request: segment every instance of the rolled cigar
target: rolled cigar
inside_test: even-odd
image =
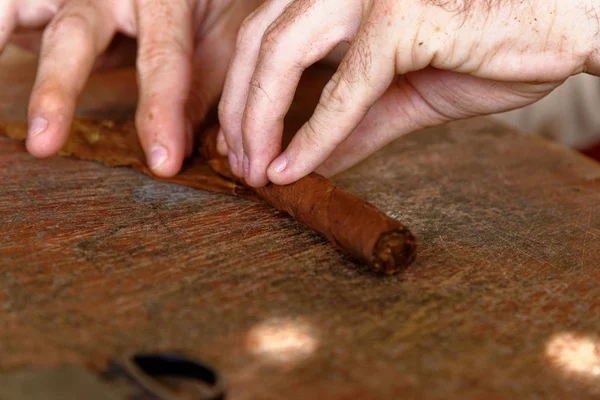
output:
[[[179,175],[172,178],[157,178],[148,168],[132,122],[119,124],[109,121],[100,121],[78,118],[73,123],[70,139],[60,153],[64,156],[72,156],[82,159],[99,161],[109,166],[130,166],[161,180],[197,188],[232,194],[256,200],[260,198],[277,209],[285,212],[322,235],[341,250],[366,264],[375,270],[387,274],[394,274],[406,267],[416,258],[416,241],[411,232],[399,222],[387,216],[374,206],[340,188],[323,176],[313,173],[292,184],[283,186],[270,184],[262,188],[251,188],[232,174],[227,159],[218,153],[216,147],[217,128],[207,129],[202,136],[201,158],[197,157],[188,161]],[[0,120],[0,135],[25,140],[27,127],[21,123],[4,123]]]
[[[375,270],[389,275],[397,273],[412,263],[416,256],[416,240],[412,233],[401,223],[389,217],[371,204],[343,190],[324,177],[315,172],[289,185],[276,185],[271,183],[263,188],[252,188],[258,196],[278,210],[285,212],[325,237],[338,248],[366,264]],[[207,131],[203,136],[201,152],[215,171],[227,178],[246,184],[233,175],[226,159],[219,154],[216,148],[216,137],[218,130],[214,128]]]

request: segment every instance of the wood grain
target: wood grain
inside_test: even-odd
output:
[[[109,169],[94,163],[61,158],[39,161],[28,155],[21,144],[0,138],[0,368],[71,363],[101,366],[105,360],[133,350],[179,350],[214,364],[226,377],[230,399],[497,399],[530,398],[591,399],[600,397],[600,384],[595,371],[600,345],[600,273],[598,269],[600,225],[600,166],[546,141],[524,138],[485,119],[467,121],[408,135],[336,179],[337,183],[409,225],[420,240],[421,252],[412,269],[385,280],[343,257],[322,238],[269,207],[225,195],[213,194],[159,182],[129,169]]]

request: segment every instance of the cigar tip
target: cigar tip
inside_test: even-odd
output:
[[[378,240],[373,253],[373,261],[371,264],[373,268],[385,274],[390,275],[395,274],[399,272],[410,265],[416,257],[416,250],[417,246],[415,236],[407,229],[402,227],[398,229],[382,234]]]

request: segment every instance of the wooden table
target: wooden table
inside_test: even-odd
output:
[[[588,399],[600,397],[600,213],[600,165],[559,146],[537,139],[526,139],[484,118],[410,134],[336,179],[340,185],[409,225],[421,243],[417,262],[407,271],[391,278],[376,275],[336,251],[321,237],[271,208],[244,200],[161,183],[129,169],[109,169],[95,163],[59,158],[35,160],[16,141],[0,140],[0,369],[65,364],[100,365],[104,360],[132,350],[179,350],[213,363],[227,379],[228,399],[488,399],[543,398]]]

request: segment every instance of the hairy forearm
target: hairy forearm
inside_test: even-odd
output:
[[[477,20],[480,30],[473,30],[473,36],[480,32],[479,46],[484,47],[494,42],[504,41],[506,46],[521,46],[522,38],[531,36],[537,39],[522,45],[524,58],[536,52],[556,52],[567,61],[580,60],[573,63],[572,75],[583,72],[600,76],[600,0],[543,0],[536,2],[485,0],[421,0],[424,4],[438,8],[440,21],[422,20],[423,31],[429,29],[438,30],[444,19],[456,21],[455,31],[463,29],[465,19]],[[337,46],[322,62],[336,66],[341,63],[351,44],[346,42]],[[468,57],[467,53],[471,51],[471,46],[461,46],[461,42],[452,42],[453,52],[450,56],[459,59]],[[443,43],[425,43],[415,39],[417,45],[443,46]],[[451,43],[453,35],[445,31],[446,43]],[[463,72],[477,72],[465,67]],[[498,19],[499,9],[505,9],[499,13],[504,17]],[[432,59],[434,67],[437,60]]]

